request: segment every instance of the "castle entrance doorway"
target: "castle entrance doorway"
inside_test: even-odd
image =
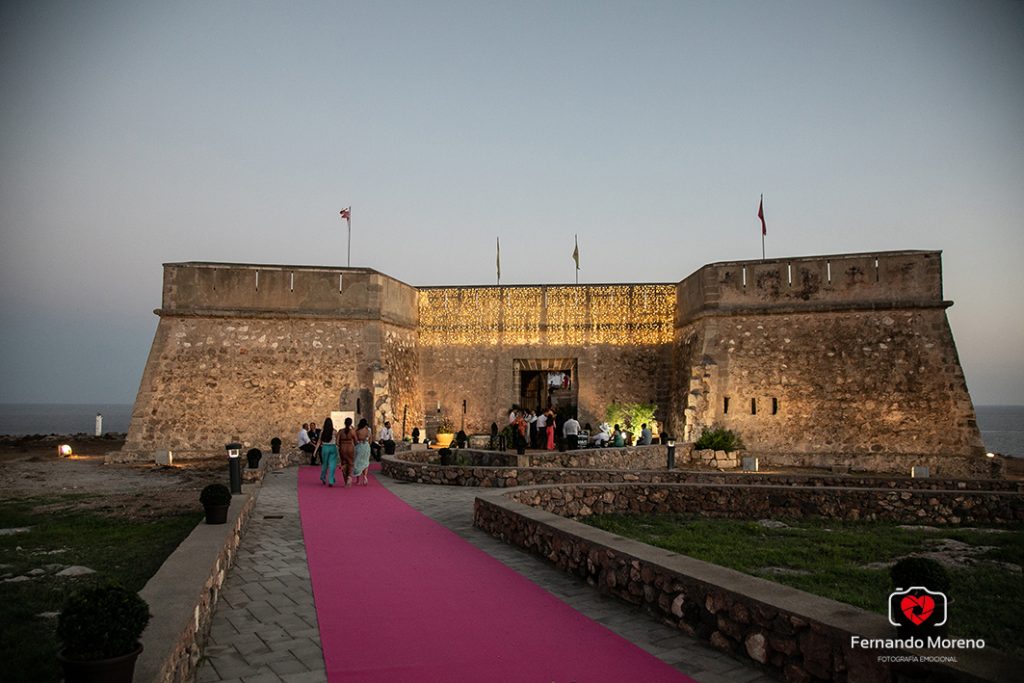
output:
[[[514,360],[516,403],[526,409],[532,409],[552,407],[557,411],[561,409],[575,412],[578,401],[578,364],[576,358],[560,358],[558,359],[518,359]]]

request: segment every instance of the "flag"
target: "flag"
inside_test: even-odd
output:
[[[340,211],[340,216],[347,221],[350,221],[351,217],[351,206]]]
[[[580,270],[579,261],[578,236],[574,236],[575,238],[575,247],[573,252],[572,257],[575,262],[576,266],[576,270]]]
[[[500,284],[500,277],[501,273],[500,264],[500,238],[496,238],[496,262],[497,276],[497,280]]]
[[[762,235],[765,236],[766,234],[766,226],[764,217],[763,206],[763,195],[762,193],[757,215],[761,222],[762,226]]]

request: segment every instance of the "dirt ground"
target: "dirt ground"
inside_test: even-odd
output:
[[[73,496],[54,503],[41,503],[37,510],[68,509],[89,510],[112,516],[130,518],[158,517],[169,511],[179,512],[190,509],[201,511],[199,492],[209,483],[228,483],[227,463],[222,459],[209,462],[190,462],[183,466],[163,467],[152,463],[132,464],[105,464],[103,455],[120,449],[124,442],[123,437],[33,437],[0,439],[0,500]],[[61,444],[71,445],[74,454],[70,457],[58,457],[57,450]]]

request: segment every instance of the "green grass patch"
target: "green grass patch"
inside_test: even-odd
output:
[[[885,615],[891,590],[887,567],[876,567],[910,554],[934,550],[945,538],[986,549],[973,556],[976,560],[964,568],[951,569],[950,632],[964,637],[984,638],[987,644],[1024,657],[1024,633],[1019,628],[1019,614],[1024,608],[1024,583],[1019,568],[1024,561],[1024,525],[1004,529],[1003,533],[954,528],[931,531],[899,528],[895,523],[842,521],[815,519],[786,521],[786,528],[769,528],[752,521],[697,518],[675,515],[630,515],[613,514],[588,517],[581,521],[607,531]],[[1017,565],[1017,571],[997,563]]]
[[[110,579],[134,591],[140,590],[166,559],[202,518],[202,513],[191,512],[154,519],[127,519],[73,511],[67,505],[82,500],[83,496],[13,500],[0,503],[0,528],[30,527],[30,531],[0,536],[0,574],[14,577],[27,575],[34,570],[42,570],[41,574],[29,581],[0,583],[0,661],[4,662],[4,681],[17,682],[60,681],[61,675],[55,656],[58,646],[55,635],[56,619],[39,617],[43,612],[58,612],[66,596],[78,586]],[[87,566],[98,573],[79,578],[56,577],[55,572],[72,565]]]

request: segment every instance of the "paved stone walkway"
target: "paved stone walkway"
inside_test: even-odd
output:
[[[236,565],[229,573],[214,617],[212,633],[198,677],[198,682],[256,683],[285,681],[302,683],[326,680],[299,518],[296,493],[297,467],[268,473],[240,548]],[[376,474],[384,486],[416,508],[588,616],[702,683],[768,683],[773,678],[657,621],[639,609],[598,593],[583,581],[563,573],[522,550],[507,545],[472,527],[472,502],[478,489],[398,483]]]

